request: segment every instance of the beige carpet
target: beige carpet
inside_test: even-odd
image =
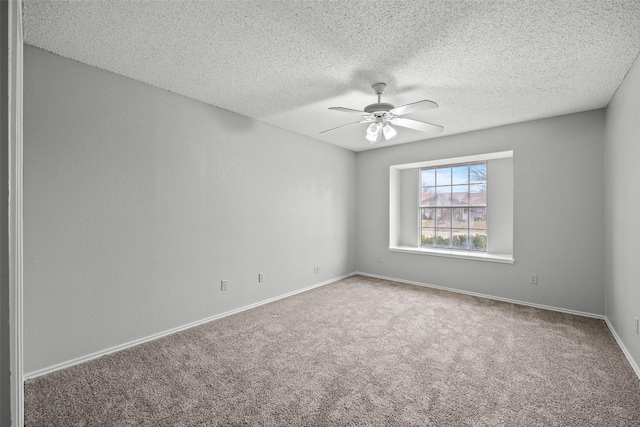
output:
[[[206,425],[313,426],[340,425],[437,426],[640,426],[640,382],[603,321],[359,276],[344,280],[76,366],[25,382],[26,426]]]

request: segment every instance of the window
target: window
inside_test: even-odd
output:
[[[449,165],[420,169],[419,177],[420,181],[420,193],[418,202],[420,218],[420,243],[422,247],[444,248],[458,250],[487,251],[487,162],[463,164]]]
[[[389,166],[389,251],[403,253],[513,264],[515,260],[513,256],[514,170],[513,151],[503,151],[457,157],[439,158]],[[486,179],[489,170],[491,179]]]

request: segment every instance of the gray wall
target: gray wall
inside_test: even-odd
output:
[[[357,160],[357,269],[362,272],[452,288],[504,298],[600,315],[604,314],[604,241],[603,171],[604,109],[582,113],[523,123],[359,153]],[[513,265],[412,254],[389,252],[389,166],[407,163],[501,151],[514,150],[514,257],[516,261]],[[539,275],[539,285],[529,285],[529,274]]]
[[[25,47],[24,136],[25,153],[24,218],[24,367],[28,373],[354,272],[355,268],[355,153],[348,151],[31,47]],[[220,280],[229,280],[229,291],[220,291]],[[265,274],[265,283],[258,284],[258,273]],[[320,266],[320,274],[314,274],[314,266]]]
[[[552,118],[364,152],[356,154],[27,46],[25,50],[25,372],[28,373],[357,271],[595,314],[605,314],[604,185],[604,110]],[[503,151],[514,150],[514,265],[389,252],[389,165]],[[539,285],[529,285],[529,274],[539,274]],[[229,279],[229,291],[218,290],[221,279]],[[265,273],[266,283],[257,284],[257,273]],[[607,314],[621,311],[607,302]],[[321,267],[320,274],[312,274],[315,264]],[[634,149],[629,141],[620,151]]]
[[[606,315],[636,363],[640,366],[640,336],[636,334],[635,316],[640,318],[640,229],[638,222],[640,207],[640,123],[640,60],[637,59],[607,107],[605,142],[605,187],[606,259],[605,263],[606,293]]]

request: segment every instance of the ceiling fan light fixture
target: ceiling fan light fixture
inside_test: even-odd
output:
[[[366,139],[372,143],[374,143],[378,141],[380,133],[381,127],[382,126],[378,123],[372,123],[368,126],[366,134]]]
[[[366,138],[372,144],[378,141],[378,134],[371,134],[367,133]]]
[[[394,128],[387,124],[385,124],[382,129],[384,136],[386,140],[390,140],[391,139],[397,135],[397,131]]]

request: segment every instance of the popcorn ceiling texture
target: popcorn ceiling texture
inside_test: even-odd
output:
[[[320,131],[359,120],[358,116],[327,110],[331,105],[359,109],[377,100],[371,85],[381,80],[389,85],[382,99],[397,106],[425,99],[435,100],[441,108],[407,116],[441,125],[446,129],[438,136],[605,107],[640,51],[640,1],[569,0],[479,1],[358,1],[46,1],[24,0],[24,38],[28,44],[314,138],[356,151],[425,139],[433,136],[402,128],[393,140],[371,145],[364,139],[366,124],[356,125],[320,135]]]

